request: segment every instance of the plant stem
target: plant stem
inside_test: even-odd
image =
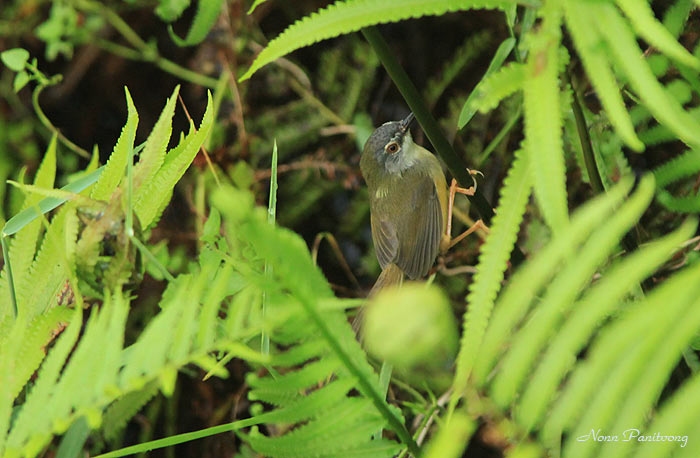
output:
[[[195,72],[159,55],[156,45],[145,41],[115,12],[101,4],[88,0],[83,0],[79,4],[82,9],[102,16],[134,49],[111,43],[105,40],[100,40],[99,46],[122,57],[151,62],[162,70],[186,81],[212,89],[216,89],[218,80]]]
[[[472,177],[469,173],[466,165],[455,152],[452,146],[442,132],[437,122],[430,113],[419,92],[404,70],[401,66],[379,31],[374,27],[369,27],[361,30],[362,34],[370,44],[409,106],[420,124],[429,140],[446,164],[450,172],[462,186],[467,187],[472,186]],[[494,213],[491,205],[481,192],[477,189],[474,196],[467,196],[477,210],[481,218],[489,226]],[[513,264],[518,265],[525,257],[516,245],[512,255]]]
[[[591,186],[595,194],[601,194],[605,192],[604,185],[598,169],[585,117],[581,106],[577,89],[574,85],[568,72],[564,72],[565,81],[571,86],[573,94],[572,101],[572,109],[574,116],[577,131],[580,141],[584,162]]]
[[[32,103],[37,116],[41,123],[48,129],[53,132],[62,143],[71,150],[80,156],[86,159],[90,159],[91,155],[89,152],[74,143],[61,133],[59,129],[55,127],[51,121],[42,110],[39,101],[39,97],[46,85],[40,84],[34,90],[32,96]]]

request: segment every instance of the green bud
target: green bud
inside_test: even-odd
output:
[[[449,368],[456,354],[458,343],[457,328],[449,300],[438,286],[408,282],[397,288],[387,288],[381,291],[367,304],[363,326],[365,346],[372,355],[393,365],[397,370],[415,375],[425,371],[426,375],[436,370]]]

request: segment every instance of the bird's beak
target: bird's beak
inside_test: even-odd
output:
[[[400,122],[400,127],[402,132],[406,132],[410,127],[415,118],[413,113],[411,111],[408,116],[401,121]]]

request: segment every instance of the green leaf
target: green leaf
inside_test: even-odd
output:
[[[258,69],[271,62],[296,50],[320,41],[356,31],[369,26],[425,16],[436,16],[455,11],[480,8],[503,9],[516,3],[508,0],[387,0],[379,2],[372,0],[348,0],[337,2],[296,22],[268,44],[241,78],[240,81],[250,78]]]
[[[27,50],[20,48],[13,48],[0,53],[0,60],[10,69],[16,72],[20,72],[24,70],[30,56],[29,52]]]
[[[531,307],[533,301],[542,289],[550,282],[551,278],[560,267],[563,261],[573,258],[580,245],[595,227],[601,227],[611,214],[620,204],[632,186],[632,180],[627,179],[611,189],[608,193],[590,202],[575,213],[567,230],[555,235],[549,244],[529,262],[527,267],[517,271],[499,298],[498,302],[483,338],[481,346],[475,349],[474,375],[476,385],[481,386],[486,383],[487,377],[501,357],[502,345]]]
[[[483,77],[468,97],[459,115],[458,126],[460,130],[469,122],[478,110],[486,111],[496,106],[499,101],[521,88],[525,75],[523,65],[513,64],[503,68],[504,61],[512,51],[516,43],[515,38],[508,38],[500,44],[489,65]],[[496,73],[499,77],[488,78]],[[506,72],[505,68],[512,69]],[[499,81],[495,78],[503,78]]]
[[[696,70],[700,70],[700,61],[684,48],[674,37],[664,25],[657,20],[649,3],[644,0],[617,0],[618,5],[630,20],[635,30],[644,40],[664,54],[680,63]]]
[[[210,93],[208,95],[208,103],[199,130],[191,126],[191,132],[183,139],[179,145],[167,154],[162,166],[157,170],[150,180],[145,182],[135,190],[133,205],[134,211],[138,216],[143,227],[149,227],[154,223],[169,201],[175,184],[179,181],[206,140],[214,122],[214,107]]]
[[[142,185],[147,182],[155,175],[162,165],[165,158],[167,146],[172,133],[172,120],[179,92],[179,86],[176,86],[171,96],[167,101],[165,106],[147,139],[138,163],[133,170],[133,186],[134,192],[138,192]]]
[[[158,5],[155,10],[155,13],[163,20],[167,22],[172,22],[179,18],[184,10],[191,4],[190,0],[158,0]]]
[[[573,356],[579,353],[593,335],[600,323],[617,312],[621,307],[627,295],[666,260],[694,232],[696,224],[690,221],[673,233],[641,248],[605,271],[600,282],[594,285],[579,301],[571,302],[570,312],[564,307],[558,310],[565,315],[563,324],[556,326],[539,322],[531,329],[536,332],[544,327],[558,330],[557,334],[548,344],[543,357],[532,374],[519,403],[518,419],[528,430],[543,421],[546,409],[553,400],[552,396],[574,364]],[[598,241],[592,240],[587,246],[595,245]]]
[[[203,41],[216,22],[221,12],[222,5],[224,4],[224,0],[199,0],[197,6],[197,10],[196,14],[185,39],[182,39],[176,35],[171,26],[167,28],[172,40],[179,46],[193,46]]]
[[[696,149],[692,149],[686,151],[682,154],[658,167],[654,170],[654,174],[658,188],[662,188],[681,179],[689,177],[694,175],[700,171],[700,150]]]
[[[25,71],[20,71],[15,77],[13,83],[13,89],[16,93],[20,91],[24,86],[26,86],[31,79],[31,76]]]
[[[515,161],[509,170],[508,175],[504,182],[499,200],[499,206],[493,221],[489,236],[481,249],[477,271],[467,297],[468,306],[464,316],[464,330],[456,365],[456,374],[454,378],[454,395],[450,404],[454,406],[467,384],[475,360],[480,351],[484,334],[492,312],[496,296],[500,288],[508,264],[509,256],[516,241],[519,228],[523,218],[532,187],[532,176],[527,156],[522,150],[517,150]]]
[[[120,136],[105,166],[103,171],[92,190],[90,196],[97,200],[108,201],[119,185],[126,172],[127,161],[132,158],[131,153],[133,149],[139,117],[128,89],[124,87],[127,105],[127,118],[126,123],[122,129]]]
[[[252,14],[256,8],[267,1],[268,0],[255,0],[247,12],[247,14]]]
[[[534,192],[545,220],[555,234],[566,226],[568,219],[568,208],[566,188],[566,170],[564,159],[562,137],[562,119],[560,106],[559,57],[560,50],[558,44],[560,40],[560,11],[549,9],[541,27],[532,38],[526,69],[527,75],[523,86],[525,122],[525,147],[534,176]]]
[[[625,409],[629,409],[632,416],[627,418],[634,426],[626,424],[624,428],[642,426],[649,413],[649,406],[657,398],[673,367],[681,356],[681,351],[691,341],[700,323],[700,315],[698,305],[699,284],[692,281],[700,274],[700,264],[696,264],[670,279],[658,288],[644,301],[622,314],[619,319],[605,329],[591,346],[587,360],[571,378],[560,400],[547,420],[558,430],[570,431],[569,439],[563,448],[562,455],[567,457],[574,449],[583,456],[602,456],[596,441],[578,442],[574,439],[590,433],[592,424],[606,432],[617,426],[615,420],[626,416]],[[639,397],[645,390],[651,401]],[[624,443],[612,444],[620,447]],[[609,457],[612,450],[606,450]]]
[[[564,14],[567,27],[573,38],[574,45],[585,67],[587,76],[591,81],[612,125],[623,140],[629,147],[640,152],[645,146],[638,138],[624,102],[620,93],[619,85],[613,73],[602,37],[598,35],[596,25],[598,17],[595,11],[587,7],[587,5],[575,0],[565,2]]]
[[[594,273],[607,258],[609,253],[616,247],[622,237],[638,219],[642,212],[648,206],[653,190],[653,179],[648,177],[622,209],[609,217],[604,227],[592,234],[588,240],[581,247],[575,262],[562,267],[557,276],[556,281],[552,281],[541,296],[541,301],[533,317],[529,320],[532,325],[524,327],[514,338],[512,348],[502,360],[502,370],[509,377],[500,377],[494,383],[492,391],[493,400],[502,406],[508,405],[513,399],[532,369],[533,361],[538,357],[553,331],[559,328],[562,315],[567,312],[576,297],[585,287]]]
[[[605,41],[616,63],[628,79],[631,86],[647,108],[658,121],[666,126],[687,144],[693,147],[700,147],[700,124],[687,113],[680,105],[664,88],[654,76],[649,66],[646,62],[634,36],[627,24],[613,5],[602,2],[593,2],[586,5],[597,18],[596,26],[600,35]]]

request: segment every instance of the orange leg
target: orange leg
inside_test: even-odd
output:
[[[457,186],[457,181],[453,178],[449,189],[448,212],[446,230],[446,238],[449,242],[447,249],[451,248],[467,236],[479,229],[488,230],[487,226],[480,220],[479,220],[463,233],[452,240],[451,232],[453,209],[454,200],[456,193],[472,196],[476,193],[477,182],[474,177],[479,174],[483,175],[480,171],[474,170],[468,170],[473,180],[473,185],[468,188],[462,188]]]

